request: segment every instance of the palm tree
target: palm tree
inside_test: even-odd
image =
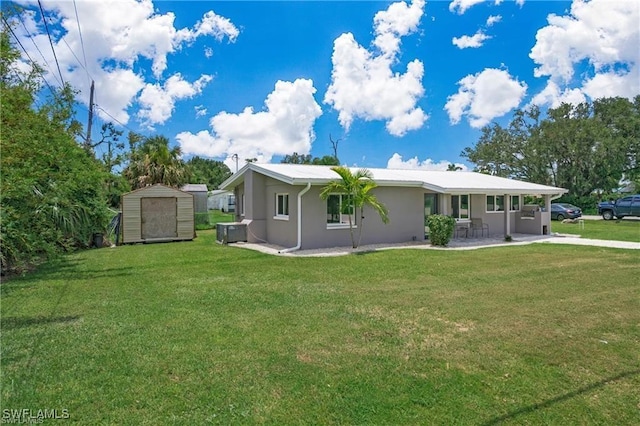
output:
[[[329,183],[321,192],[320,196],[324,201],[332,194],[342,194],[346,195],[347,202],[342,204],[342,210],[340,213],[348,215],[348,219],[351,239],[353,248],[357,248],[360,244],[362,233],[364,216],[363,212],[365,206],[369,206],[378,212],[384,224],[389,223],[388,213],[387,208],[370,192],[378,186],[373,180],[373,175],[368,169],[360,169],[353,173],[349,168],[342,166],[335,166],[330,168],[339,175],[341,179]],[[354,227],[356,224],[352,218],[354,213],[356,217],[360,217],[357,239],[357,241],[354,234]]]
[[[131,157],[130,162],[124,173],[134,189],[143,187],[159,183],[174,187],[179,187],[188,182],[188,169],[185,164],[181,159],[181,151],[179,146],[172,148],[169,147],[169,140],[163,136],[153,136],[144,139],[142,143],[138,146],[133,145],[131,149]]]

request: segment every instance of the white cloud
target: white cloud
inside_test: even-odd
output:
[[[150,128],[156,124],[162,124],[171,117],[177,100],[189,98],[201,93],[206,84],[212,80],[212,76],[204,75],[193,83],[186,82],[179,73],[168,78],[164,85],[156,84],[146,84],[139,97],[140,108],[138,116],[145,125]]]
[[[500,15],[490,15],[487,20],[486,22],[486,26],[489,27],[490,27],[497,23],[501,22],[502,18],[502,16]]]
[[[226,19],[209,12],[191,29],[176,30],[174,13],[158,14],[151,0],[115,0],[70,2],[65,0],[49,0],[43,3],[54,38],[53,42],[65,81],[79,90],[78,101],[87,104],[90,82],[87,73],[95,80],[97,104],[122,123],[127,123],[129,116],[128,109],[137,106],[138,94],[145,94],[144,106],[149,110],[148,103],[150,98],[148,84],[162,84],[167,65],[167,58],[186,43],[193,41],[196,37],[209,36],[219,40],[226,35],[233,42],[237,36],[237,29]],[[43,23],[33,11],[25,10],[23,20],[41,51],[45,55],[43,59],[20,24],[16,27],[18,36],[32,58],[41,63],[55,64]],[[139,62],[144,59],[150,60],[154,80],[147,82],[147,77],[138,69]],[[86,72],[78,63],[76,56],[84,63],[76,13],[76,7],[81,27],[86,56]],[[57,74],[57,68],[45,70],[49,81],[54,82],[53,75]],[[20,0],[21,5],[38,8],[36,2],[32,0]],[[167,106],[161,103],[154,110],[162,109]],[[165,102],[166,98],[158,97],[161,102]]]
[[[526,92],[527,85],[511,77],[507,71],[489,68],[474,75],[469,75],[457,82],[460,87],[457,93],[448,97],[445,107],[452,124],[456,124],[461,120],[462,116],[466,115],[471,126],[475,128],[481,128],[492,120],[505,114],[519,105]]]
[[[586,101],[586,98],[580,89],[568,89],[561,90],[559,86],[550,80],[543,91],[535,95],[530,103],[539,106],[548,105],[555,109],[563,103],[578,104]]]
[[[442,160],[438,162],[434,162],[431,158],[427,158],[423,161],[420,161],[417,156],[404,161],[402,156],[398,153],[394,153],[387,163],[387,168],[394,169],[406,169],[421,170],[444,171],[448,169],[449,165],[453,163],[455,166],[460,167],[461,171],[468,171],[468,168],[464,164],[451,162],[446,160]]]
[[[538,66],[534,71],[535,77],[547,77],[550,82],[558,86],[557,95],[561,96],[570,88],[580,90],[589,97],[608,96],[622,96],[631,98],[640,92],[640,63],[640,50],[637,45],[640,38],[640,1],[622,1],[594,0],[587,2],[575,0],[568,15],[560,16],[552,14],[547,17],[548,25],[537,31],[536,42],[529,55]],[[575,75],[579,68],[581,81],[576,81]],[[557,103],[559,101],[550,97],[549,104]],[[553,91],[548,89],[547,96]]]
[[[313,127],[315,120],[323,113],[313,96],[316,91],[311,80],[299,79],[293,82],[278,81],[273,92],[267,96],[264,111],[254,112],[250,106],[237,114],[221,112],[210,119],[211,131],[204,130],[197,133],[183,132],[176,136],[184,155],[199,155],[207,157],[227,157],[226,164],[235,168],[235,162],[230,159],[233,154],[237,154],[242,164],[245,158],[257,158],[259,162],[269,162],[274,155],[285,155],[295,152],[306,154],[310,152],[312,142],[315,138]]]
[[[199,105],[195,106],[196,117],[199,118],[207,115],[208,111],[207,108],[202,105]]]
[[[213,49],[210,47],[205,47],[204,52],[206,58],[211,58],[213,55]]]
[[[339,113],[339,120],[344,129],[348,131],[354,119],[359,118],[367,121],[376,120],[383,120],[387,122],[387,130],[391,135],[402,136],[407,132],[421,127],[428,117],[416,104],[425,92],[421,82],[424,72],[422,61],[414,60],[408,64],[406,73],[402,74],[393,71],[392,66],[396,64],[400,46],[401,37],[416,31],[423,13],[424,0],[414,0],[410,6],[403,2],[394,3],[386,10],[377,13],[374,18],[374,31],[376,36],[373,43],[380,53],[373,53],[358,44],[351,33],[342,34],[334,41],[332,81],[325,95],[324,102],[333,106]]]
[[[461,15],[465,13],[469,8],[477,4],[478,4],[483,2],[487,0],[453,0],[448,7],[451,12],[456,12]]]
[[[583,92],[593,99],[604,97],[612,97],[619,96],[631,98],[635,95],[640,94],[640,64],[636,63],[629,72],[625,73],[605,72],[607,73],[598,73],[592,78],[584,82],[583,87]]]
[[[218,15],[211,11],[207,11],[203,17],[203,19],[196,24],[192,30],[187,28],[177,31],[175,39],[178,45],[183,42],[192,42],[197,38],[204,35],[212,36],[221,42],[226,35],[230,42],[234,42],[239,35],[239,31],[229,19]]]
[[[482,46],[485,41],[491,38],[491,37],[485,34],[482,30],[478,30],[473,36],[469,36],[465,35],[460,37],[454,37],[451,42],[460,49],[469,48],[478,48]]]

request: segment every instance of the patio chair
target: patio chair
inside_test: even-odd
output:
[[[487,223],[483,223],[481,218],[472,218],[471,221],[471,227],[472,235],[475,236],[477,231],[481,231],[481,236],[484,236],[484,232],[486,229],[487,233],[487,238],[489,235],[489,226]]]

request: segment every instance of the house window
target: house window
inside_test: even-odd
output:
[[[453,213],[453,217],[457,220],[464,220],[469,219],[470,215],[470,195],[451,195],[451,201]]]
[[[241,215],[244,216],[245,216],[245,195],[243,192],[241,202]]]
[[[520,209],[520,196],[516,195],[515,196],[511,196],[510,212],[511,211],[519,211]]]
[[[338,227],[348,225],[351,218],[351,223],[355,225],[355,218],[353,204],[349,195],[343,194],[330,194],[327,199],[327,227]]]
[[[276,207],[275,218],[288,219],[289,215],[289,194],[285,193],[276,194]]]
[[[488,195],[487,197],[486,195],[486,202],[487,206],[486,211],[489,212],[497,212],[504,211],[504,196],[501,195],[497,196],[492,195]]]
[[[493,195],[487,195],[486,198],[486,212],[503,212],[505,209],[504,200],[504,196],[500,195],[495,196]],[[510,211],[516,211],[520,210],[520,196],[516,195],[514,196],[510,196]]]

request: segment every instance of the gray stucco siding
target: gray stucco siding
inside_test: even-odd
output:
[[[365,218],[361,244],[392,243],[411,241],[414,237],[419,240],[424,238],[424,190],[419,188],[378,187],[373,192],[381,203],[385,204],[389,213],[389,224],[384,224],[378,214],[371,207],[365,207],[364,214]],[[303,196],[302,227],[302,249],[321,248],[351,245],[351,239],[348,227],[338,229],[332,228],[328,229],[326,219],[326,201],[320,198],[321,187],[313,187]]]
[[[297,216],[298,212],[297,199],[298,193],[305,187],[289,185],[268,177],[265,180],[264,192],[266,211],[267,239],[270,243],[286,247],[294,247],[297,243]],[[288,194],[288,219],[276,217],[276,194]]]

